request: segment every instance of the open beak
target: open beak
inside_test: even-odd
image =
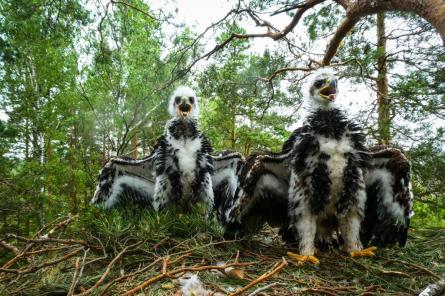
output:
[[[185,118],[190,114],[192,110],[192,106],[188,104],[184,103],[183,103],[178,106],[178,108],[179,114],[184,118]]]
[[[337,87],[337,80],[333,80],[326,86],[321,89],[320,92],[319,91],[321,97],[330,101],[334,101],[336,98],[338,90]]]

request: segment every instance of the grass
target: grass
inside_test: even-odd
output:
[[[75,289],[76,294],[87,290],[99,281],[109,267],[109,272],[100,284],[89,295],[113,295],[120,294],[161,273],[164,258],[169,257],[168,271],[187,266],[215,265],[219,262],[234,262],[238,249],[240,262],[253,262],[250,266],[240,267],[245,273],[245,279],[231,278],[214,271],[201,271],[198,276],[209,290],[229,293],[248,284],[254,279],[270,270],[285,256],[289,264],[284,270],[249,290],[249,294],[257,288],[273,283],[277,283],[265,292],[269,295],[417,295],[422,288],[445,274],[445,229],[429,229],[413,228],[410,232],[407,247],[379,249],[373,258],[352,259],[337,251],[318,254],[321,263],[317,266],[309,264],[302,266],[295,264],[285,255],[289,248],[283,244],[272,229],[266,228],[258,235],[233,241],[225,241],[222,237],[222,230],[215,221],[207,222],[200,208],[189,215],[180,214],[173,209],[157,214],[129,208],[122,211],[106,211],[99,209],[90,209],[66,227],[56,231],[51,237],[56,238],[84,240],[91,248],[87,250],[77,243],[43,242],[36,243],[32,250],[44,250],[44,253],[30,255],[28,261],[23,259],[8,268],[21,271],[56,260],[69,253],[81,249],[76,255],[60,262],[22,275],[12,273],[0,274],[0,295],[66,295],[72,284],[77,261],[84,267]],[[177,279],[165,278],[150,285],[137,295],[174,295],[179,287]],[[105,290],[106,286],[121,276],[138,271],[143,271],[111,285]],[[10,244],[23,248],[27,242],[8,240]],[[15,255],[11,252],[0,261],[1,266]],[[127,247],[126,251],[110,267],[110,262]],[[53,227],[49,226],[43,233]]]

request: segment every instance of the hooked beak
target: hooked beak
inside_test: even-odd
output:
[[[329,84],[321,89],[319,93],[321,97],[325,99],[330,101],[334,101],[336,98],[338,90],[337,87],[337,80],[332,80]]]

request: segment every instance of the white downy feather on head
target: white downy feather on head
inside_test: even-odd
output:
[[[184,86],[179,86],[173,93],[170,98],[168,108],[169,113],[172,117],[185,118],[194,118],[198,117],[199,111],[199,107],[198,98],[195,92],[190,87]]]
[[[305,97],[308,98],[309,104],[314,105],[315,108],[332,106],[338,94],[338,80],[335,73],[333,68],[329,67],[322,67],[315,72],[308,78],[307,83],[304,88],[305,90]]]

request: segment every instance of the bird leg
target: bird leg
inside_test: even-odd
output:
[[[375,255],[374,251],[378,248],[374,247],[370,247],[363,249],[360,239],[359,233],[361,220],[355,209],[351,209],[344,218],[343,216],[339,221],[340,230],[344,238],[344,251],[352,257],[354,258],[359,257],[371,257]]]
[[[317,227],[316,220],[316,216],[312,214],[310,205],[308,201],[309,199],[305,190],[301,186],[298,175],[292,173],[290,178],[289,199],[289,213],[291,221],[290,227],[296,230],[296,236],[298,236],[297,240],[299,244],[299,254],[289,253],[288,254],[291,258],[297,261],[299,265],[303,264],[308,261],[318,265],[319,261],[314,255],[315,253],[315,239]]]
[[[310,213],[310,209],[306,208],[304,209],[300,208],[300,212],[305,214],[300,216],[295,224],[299,238],[298,237],[299,245],[299,250],[300,254],[295,254],[291,252],[288,252],[288,255],[293,259],[297,261],[300,266],[306,262],[310,262],[314,264],[319,264],[319,260],[314,256],[315,252],[315,246],[314,244],[316,232],[316,217]]]
[[[169,178],[165,175],[161,175],[156,178],[154,191],[155,191],[153,199],[152,206],[155,210],[156,211],[163,209],[168,200],[168,196],[171,191],[171,186]]]

